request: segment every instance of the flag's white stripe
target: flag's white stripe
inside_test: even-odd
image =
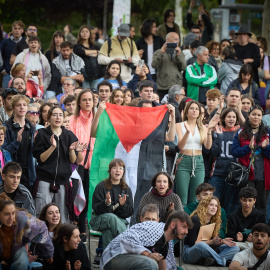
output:
[[[137,188],[137,179],[138,163],[141,141],[133,147],[131,151],[127,153],[120,140],[117,146],[116,145],[115,154],[115,158],[119,158],[123,160],[125,164],[126,169],[125,178],[128,185],[131,189],[133,197],[134,198]]]

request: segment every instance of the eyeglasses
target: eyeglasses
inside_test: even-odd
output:
[[[28,31],[38,32],[37,31],[37,29],[29,28]]]
[[[115,170],[119,169],[120,170],[124,170],[124,167],[122,166],[116,167],[118,166],[113,166],[112,169]]]
[[[30,111],[26,112],[32,115],[39,115],[41,113],[38,111]]]
[[[54,103],[48,103],[51,104],[53,106],[60,105],[56,102]]]
[[[71,86],[73,84],[67,83],[63,83],[63,86]]]

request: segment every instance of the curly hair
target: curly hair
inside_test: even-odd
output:
[[[219,233],[221,226],[222,221],[221,220],[221,208],[220,203],[218,198],[214,196],[207,196],[207,197],[200,201],[200,202],[196,210],[190,215],[191,217],[195,215],[197,215],[199,218],[201,226],[207,225],[206,220],[206,216],[208,208],[209,203],[210,205],[211,200],[216,200],[218,204],[218,206],[217,211],[215,215],[211,217],[210,222],[211,223],[215,223],[215,227],[213,233],[212,238],[216,237]]]
[[[208,49],[210,54],[212,54],[212,52],[215,46],[218,46],[220,52],[221,48],[220,43],[212,40],[213,41],[209,41],[206,45],[207,50]]]

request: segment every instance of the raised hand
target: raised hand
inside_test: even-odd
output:
[[[111,204],[111,198],[109,190],[106,195],[106,203],[107,205]]]
[[[69,148],[69,150],[75,150],[77,147],[79,143],[79,141],[72,143]]]
[[[238,232],[236,236],[236,238],[238,242],[242,242],[243,240],[243,234],[240,232]]]
[[[78,261],[75,261],[74,266],[74,270],[78,270],[81,269],[82,263],[81,264],[80,260],[76,260]]]
[[[218,123],[220,119],[219,117],[215,118],[212,118],[209,123],[208,125],[208,129],[213,129]]]
[[[215,126],[216,133],[221,134],[222,132],[222,130],[220,126],[218,125]]]
[[[125,203],[126,201],[126,194],[124,194],[123,197],[120,195],[119,196],[119,203],[122,207]]]
[[[87,148],[87,143],[83,144],[84,143],[78,143],[78,144],[76,148],[77,153],[78,152],[82,152],[83,151]]]
[[[269,145],[269,137],[267,137],[262,143],[262,148],[264,148]]]
[[[253,136],[250,141],[249,148],[252,149],[254,148],[255,137]]]
[[[50,142],[53,148],[56,148],[57,144],[55,138],[54,139],[54,135],[53,133],[50,139]]]
[[[185,126],[187,132],[190,133],[191,129],[187,122],[184,122],[184,126]]]
[[[170,211],[174,210],[174,203],[170,202],[168,207],[168,211]]]
[[[96,114],[101,115],[104,110],[105,108],[106,110],[106,105],[105,101],[102,101],[101,103],[100,101]]]

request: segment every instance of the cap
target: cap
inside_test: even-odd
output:
[[[129,37],[130,35],[130,28],[128,24],[121,24],[119,27],[119,33],[118,31],[119,36],[124,36]]]

